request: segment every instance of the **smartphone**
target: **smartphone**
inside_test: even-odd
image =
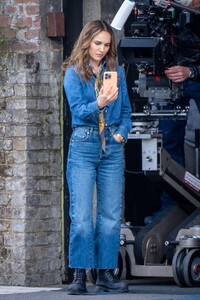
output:
[[[106,71],[105,73],[104,71],[103,82],[103,87],[104,91],[108,90],[111,86],[112,87],[110,93],[111,93],[117,88],[117,84],[118,76],[116,71]]]

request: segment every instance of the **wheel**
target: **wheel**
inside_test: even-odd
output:
[[[114,271],[114,274],[119,278],[121,277],[123,269],[123,259],[121,254],[119,251],[118,258],[118,269],[117,267]],[[89,269],[87,273],[88,280],[92,282],[94,284],[96,284],[97,276],[97,270],[95,269]]]
[[[184,281],[183,268],[183,261],[186,254],[186,250],[181,248],[181,249],[178,250],[173,257],[172,263],[172,267],[173,275],[175,281],[178,286],[182,287],[186,286],[185,279]]]
[[[185,257],[183,263],[183,271],[184,279],[188,287],[200,286],[200,249],[191,249]]]

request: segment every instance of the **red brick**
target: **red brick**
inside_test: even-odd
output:
[[[5,8],[5,14],[9,14],[10,15],[11,14],[12,15],[16,13],[17,11],[17,7],[12,5],[6,5]]]
[[[1,30],[2,36],[6,39],[12,40],[13,39],[16,37],[16,31],[15,29],[5,28]]]
[[[8,27],[10,23],[10,17],[6,16],[0,16],[0,27]]]
[[[16,26],[19,28],[24,28],[31,27],[33,23],[32,20],[32,18],[30,17],[19,17],[16,22]]]
[[[39,34],[40,30],[38,29],[29,29],[31,30],[27,30],[26,34],[25,32],[25,37],[29,40],[36,38],[39,38]]]
[[[26,3],[30,4],[31,3],[35,3],[39,4],[39,1],[41,0],[15,0],[15,3]]]
[[[26,11],[27,15],[38,15],[39,13],[39,7],[35,5],[36,6],[32,6],[28,5],[26,7]]]
[[[25,52],[23,53],[28,52],[35,52],[39,51],[39,46],[36,41],[36,43],[24,43],[16,42],[11,45],[11,49],[12,51]]]
[[[19,13],[22,14],[24,13],[24,9],[23,5],[19,5]]]

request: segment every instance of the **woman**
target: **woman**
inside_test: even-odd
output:
[[[131,111],[123,69],[116,65],[116,52],[114,35],[110,26],[105,21],[95,20],[86,24],[74,46],[71,56],[63,62],[63,70],[65,71],[64,86],[72,117],[72,123],[73,131],[70,141],[67,165],[67,178],[70,196],[70,215],[71,219],[69,249],[69,267],[74,268],[74,279],[68,290],[68,294],[83,294],[87,292],[86,283],[86,268],[94,268],[99,269],[96,284],[97,291],[107,291],[124,292],[128,291],[127,284],[114,276],[113,271],[117,266],[122,208],[124,172],[124,143],[127,139],[127,135],[131,127]],[[112,87],[104,90],[102,84],[102,78],[105,71],[116,71],[118,75],[118,87],[111,91]],[[97,193],[96,220],[93,219],[93,198],[95,183]],[[100,136],[100,121],[105,125],[103,140]]]

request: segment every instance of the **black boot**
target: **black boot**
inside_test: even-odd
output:
[[[86,282],[86,274],[85,269],[75,269],[74,274],[74,279],[70,286],[69,286],[68,290],[68,294],[71,295],[76,295],[83,294],[87,293]]]
[[[96,283],[96,291],[99,292],[118,292],[116,293],[126,292],[128,291],[128,287],[127,283],[118,279],[116,275],[115,277],[113,270],[99,270],[99,271]]]

